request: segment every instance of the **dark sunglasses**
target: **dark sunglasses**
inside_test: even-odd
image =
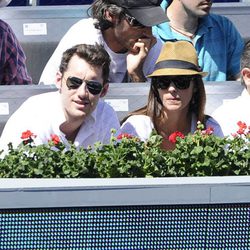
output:
[[[161,89],[165,89],[169,88],[170,84],[173,83],[176,87],[177,88],[182,90],[187,89],[191,86],[190,85],[191,81],[195,79],[195,77],[188,76],[184,76],[172,77],[163,76],[161,77],[153,77],[152,80],[152,84],[154,84],[157,88]]]
[[[100,82],[93,80],[83,80],[79,78],[75,77],[68,77],[66,81],[66,84],[69,89],[75,89],[79,88],[82,84],[84,81],[86,84],[87,89],[91,94],[96,95],[100,94],[103,88],[102,84]]]
[[[137,20],[137,19],[131,16],[126,13],[124,13],[126,21],[127,20],[129,24],[129,25],[133,27],[143,28],[146,27]]]

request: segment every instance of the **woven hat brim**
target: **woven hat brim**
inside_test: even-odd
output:
[[[193,70],[184,69],[168,68],[162,68],[164,69],[160,69],[156,70],[151,74],[146,77],[160,76],[164,76],[187,75],[201,75],[203,77],[207,75],[209,73],[205,72],[200,72]]]

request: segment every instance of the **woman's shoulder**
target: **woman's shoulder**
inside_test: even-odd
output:
[[[128,133],[132,135],[140,137],[140,139],[145,140],[148,138],[152,131],[154,127],[150,117],[145,115],[133,115],[129,117],[125,121],[121,126],[121,129],[122,133]]]
[[[149,116],[145,115],[141,115],[137,114],[139,115],[132,115],[127,118],[124,123],[129,122],[134,122],[147,123],[151,122],[151,118]]]

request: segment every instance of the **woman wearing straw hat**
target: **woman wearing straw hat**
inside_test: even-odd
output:
[[[205,115],[204,113],[206,98],[205,90],[202,78],[208,73],[201,71],[198,65],[198,60],[195,48],[189,41],[167,41],[163,46],[155,66],[154,72],[148,76],[152,78],[147,105],[139,110],[135,111],[122,121],[121,131],[124,133],[129,133],[140,138],[142,140],[147,140],[154,128],[163,138],[167,139],[173,132],[178,131],[185,135],[189,133],[193,133],[196,129],[198,120],[204,124],[206,128],[211,127],[217,136],[223,136],[220,126],[213,118]],[[163,140],[162,148],[166,150],[170,150],[174,148],[174,144],[167,140]]]

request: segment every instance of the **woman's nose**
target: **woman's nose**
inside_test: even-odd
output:
[[[172,82],[171,82],[168,89],[170,91],[176,91],[176,87],[174,83]]]

